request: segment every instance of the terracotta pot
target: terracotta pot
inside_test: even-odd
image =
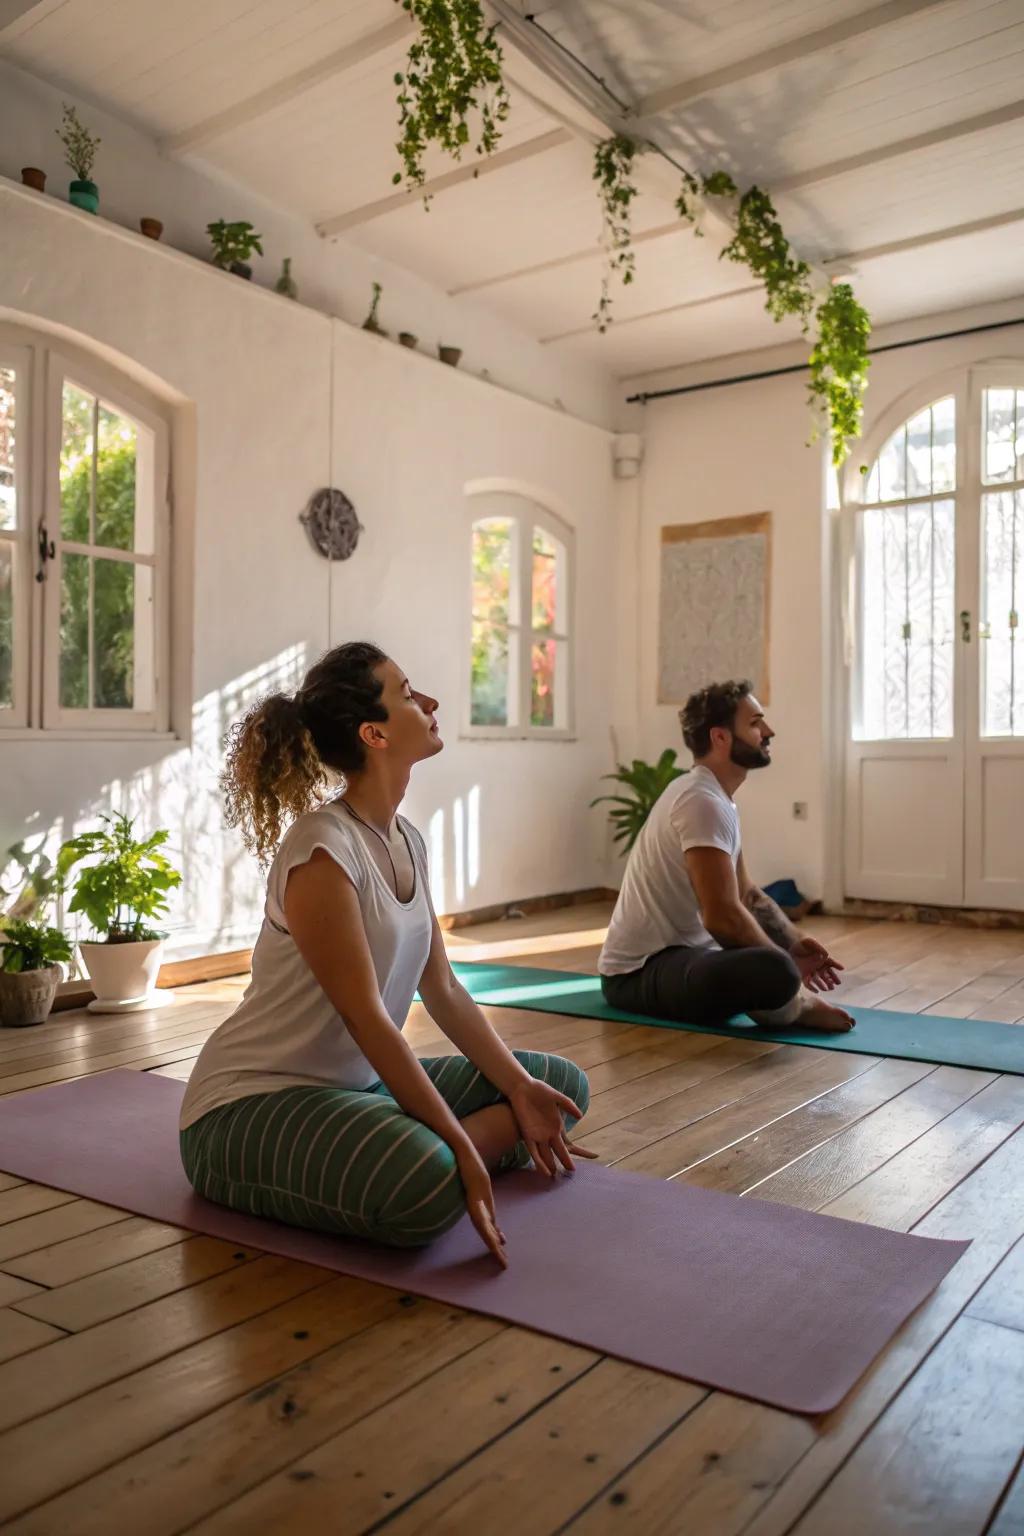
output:
[[[461,359],[462,353],[462,349],[449,346],[440,346],[438,350],[438,354],[441,361],[449,366],[456,367]]]
[[[418,345],[418,337],[410,333],[401,332],[398,339],[401,346],[411,349],[416,349]]]
[[[162,222],[154,218],[144,217],[140,219],[140,229],[143,235],[149,238],[159,241],[163,232],[163,226]]]
[[[62,974],[60,966],[53,965],[40,969],[12,974],[0,972],[0,1025],[7,1027],[24,1027],[43,1023],[50,1013],[56,990]]]
[[[90,1012],[117,1012],[126,1008],[146,1006],[154,990],[161,961],[163,941],[159,939],[125,943],[87,942],[79,944],[80,955],[97,996],[88,1006]]]
[[[46,174],[43,170],[32,167],[26,167],[21,170],[22,184],[40,192],[45,191]]]

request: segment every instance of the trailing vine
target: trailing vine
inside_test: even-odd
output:
[[[611,321],[611,281],[617,273],[623,285],[632,284],[635,274],[635,257],[631,245],[631,204],[637,193],[637,188],[630,179],[637,148],[634,142],[623,136],[617,135],[598,144],[595,153],[593,177],[598,182],[603,216],[602,244],[605,251],[605,265],[598,308],[593,316],[600,332],[604,333]]]
[[[816,312],[817,338],[810,356],[811,381],[808,390],[813,408],[827,418],[831,429],[833,464],[838,467],[848,455],[850,440],[860,436],[863,412],[863,397],[870,363],[867,346],[871,328],[869,316],[847,282],[832,286]]]
[[[398,185],[404,180],[411,191],[425,184],[424,158],[428,145],[434,142],[459,161],[472,140],[471,114],[479,114],[475,152],[481,156],[492,154],[500,139],[500,126],[508,117],[509,99],[502,73],[503,56],[492,26],[486,26],[481,0],[396,0],[418,23],[418,32],[409,50],[405,72],[396,74],[401,135],[397,145],[404,169],[393,174],[393,184]]]
[[[809,362],[811,379],[808,391],[816,418],[827,420],[831,432],[833,464],[840,465],[849,453],[849,439],[859,436],[869,363],[867,344],[871,328],[867,311],[858,303],[849,284],[832,285],[820,302],[816,297],[810,266],[793,253],[768,194],[754,185],[741,195],[728,172],[719,171],[700,179],[686,172],[676,207],[699,234],[703,200],[709,197],[738,199],[735,236],[721,251],[721,257],[745,265],[764,285],[766,310],[776,322],[791,316],[798,319],[805,336],[814,324],[816,334]]]

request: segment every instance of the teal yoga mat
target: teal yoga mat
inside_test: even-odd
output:
[[[605,1001],[598,977],[560,971],[482,963],[454,962],[455,973],[477,1002],[570,1016],[654,1026],[736,1038],[749,1038],[1024,1075],[1024,1025],[916,1014],[850,1006],[858,1025],[848,1033],[833,1035],[797,1030],[770,1030],[741,1019],[715,1027],[671,1021],[615,1010]]]

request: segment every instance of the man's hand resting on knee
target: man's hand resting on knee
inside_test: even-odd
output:
[[[814,939],[798,933],[789,948],[789,953],[800,971],[803,982],[808,990],[814,992],[827,992],[837,987],[841,980],[838,972],[843,969],[841,963],[834,959],[824,947]]]

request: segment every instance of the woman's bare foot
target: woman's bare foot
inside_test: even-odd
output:
[[[847,1032],[855,1026],[856,1020],[843,1009],[818,998],[805,1000],[800,1014],[793,1027],[832,1033],[840,1033]]]

